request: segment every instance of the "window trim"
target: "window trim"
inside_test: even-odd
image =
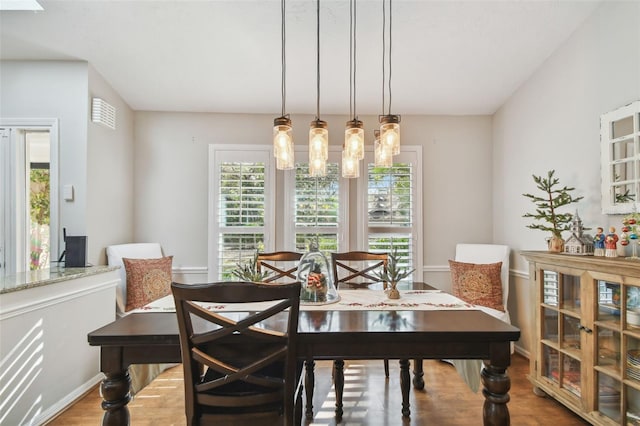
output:
[[[0,215],[2,235],[5,235],[4,241],[0,242],[0,262],[2,266],[0,270],[0,276],[13,274],[28,271],[28,241],[23,241],[21,254],[15,253],[19,237],[14,226],[16,220],[28,221],[28,209],[23,212],[24,217],[19,219],[15,217],[15,212],[9,212],[5,205],[14,203],[16,194],[12,194],[11,188],[15,188],[16,182],[16,165],[12,160],[16,155],[15,146],[18,138],[24,138],[24,134],[18,136],[16,132],[33,131],[49,131],[50,155],[50,237],[49,257],[50,267],[57,259],[61,252],[62,239],[60,222],[59,177],[60,164],[59,149],[59,126],[57,118],[0,118],[0,127],[14,131],[7,131],[8,143],[0,148],[0,163],[8,162],[10,166],[3,170],[2,180],[4,185],[0,192],[0,206],[4,212]],[[18,262],[22,263],[26,262],[27,267],[26,271],[15,271]]]
[[[218,247],[218,240],[221,229],[218,224],[218,214],[217,203],[220,187],[220,183],[217,178],[219,171],[219,165],[223,162],[265,162],[265,201],[264,238],[265,250],[273,251],[275,246],[275,209],[276,191],[275,160],[271,146],[252,144],[210,144],[209,152],[208,183],[209,181],[208,206],[208,281],[217,281],[219,276],[218,265],[219,252]],[[239,233],[256,233],[256,228],[249,227],[233,231]]]

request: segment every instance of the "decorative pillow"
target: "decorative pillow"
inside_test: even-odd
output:
[[[126,289],[127,295],[125,312],[141,307],[159,298],[166,296],[171,293],[172,271],[172,256],[153,259],[135,259],[123,258],[124,265],[127,279],[127,285]]]
[[[487,264],[478,264],[466,263],[449,260],[452,280],[453,295],[469,303],[495,309],[500,311],[504,311],[502,290],[501,273],[502,262]]]

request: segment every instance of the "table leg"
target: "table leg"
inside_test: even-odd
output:
[[[336,421],[341,421],[343,414],[343,402],[344,380],[344,360],[334,360],[334,385],[336,397],[335,411],[335,415]]]
[[[506,367],[499,367],[490,365],[488,361],[484,361],[484,368],[481,374],[482,383],[484,384],[483,393],[485,400],[483,408],[483,424],[494,426],[508,426],[510,423],[510,417],[507,405],[510,399],[508,392],[510,389],[510,379],[506,372]]]
[[[409,368],[409,359],[402,359],[399,361],[400,367],[400,385],[402,396],[402,414],[405,418],[410,416],[409,394],[411,383]]]
[[[315,363],[312,358],[305,361],[305,384],[304,384],[306,396],[306,405],[305,414],[306,418],[310,420],[313,419],[313,399],[315,380],[315,375],[314,371]]]
[[[425,386],[424,380],[423,363],[423,359],[414,359],[414,364],[413,375],[414,373],[413,384],[414,388],[418,390],[423,390]]]
[[[101,405],[104,411],[102,426],[128,426],[130,423],[130,416],[127,404],[131,401],[130,386],[131,381],[128,370],[124,370],[116,373],[105,373],[105,377],[101,384],[101,392],[103,400]]]

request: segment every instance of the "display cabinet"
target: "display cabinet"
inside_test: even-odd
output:
[[[527,251],[521,253],[529,262],[532,297],[535,303],[530,361],[530,379],[537,394],[551,396],[593,424],[640,426],[640,261],[623,258],[612,258]]]

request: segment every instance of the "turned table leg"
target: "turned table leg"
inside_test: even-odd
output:
[[[415,389],[420,390],[424,389],[425,385],[424,380],[423,363],[423,359],[414,359],[414,365],[413,372],[414,376],[413,381],[413,385]]]
[[[335,412],[335,417],[337,421],[341,421],[343,414],[343,402],[344,380],[344,360],[334,360],[334,385],[336,397]]]
[[[310,420],[313,419],[313,399],[315,380],[314,369],[315,363],[312,359],[305,361],[305,386],[304,384],[306,395],[306,405],[305,414],[306,418]]]
[[[488,361],[484,361],[485,367],[482,371],[481,376],[482,382],[484,386],[483,393],[485,400],[483,408],[483,424],[494,426],[507,426],[511,423],[507,404],[510,399],[508,392],[510,389],[510,379],[506,372],[506,367],[499,367],[490,365]]]
[[[409,417],[410,413],[409,394],[411,382],[409,367],[409,359],[403,359],[399,361],[400,367],[400,385],[402,396],[402,415],[405,417]]]
[[[103,400],[101,406],[105,411],[102,422],[102,426],[128,426],[130,423],[130,417],[127,405],[131,401],[130,386],[131,381],[129,375],[128,370],[124,370],[116,373],[105,373],[105,377],[101,384],[101,393]]]

